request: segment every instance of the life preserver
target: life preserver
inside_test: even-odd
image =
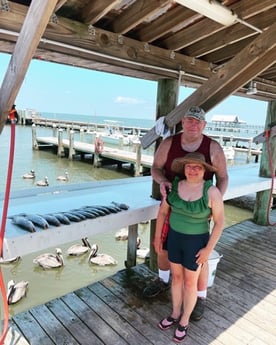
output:
[[[104,142],[101,137],[96,137],[95,140],[95,153],[100,154],[103,152],[104,148]]]

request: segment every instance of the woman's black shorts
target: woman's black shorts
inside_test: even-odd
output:
[[[209,233],[202,234],[198,235],[190,235],[184,234],[177,232],[170,228],[167,241],[168,255],[169,261],[173,263],[182,264],[186,268],[195,271],[197,270],[198,266],[196,263],[196,255],[200,249],[204,248],[207,244],[209,239]]]

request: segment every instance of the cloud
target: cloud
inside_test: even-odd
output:
[[[122,104],[132,104],[134,105],[146,103],[142,100],[140,100],[135,98],[119,96],[115,99],[115,103]]]

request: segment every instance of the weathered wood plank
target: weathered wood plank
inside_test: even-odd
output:
[[[49,310],[46,305],[41,305],[31,309],[30,312],[44,330],[50,339],[57,345],[63,344],[78,345],[78,343],[62,324],[61,321],[56,318]],[[33,343],[38,344],[37,341]],[[42,344],[44,344],[43,341],[43,339]]]
[[[46,304],[46,305],[56,318],[60,320],[63,325],[77,342],[81,344],[88,344],[88,338],[90,343],[91,344],[100,345],[104,343],[96,336],[92,332],[84,323],[84,319],[80,319],[78,315],[82,315],[79,309],[73,309],[71,304],[65,304],[62,299],[56,299]],[[85,317],[91,317],[89,312],[86,307]]]

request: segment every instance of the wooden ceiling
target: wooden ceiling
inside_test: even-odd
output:
[[[220,2],[237,14],[239,21],[230,26],[226,27],[171,0],[32,0],[1,0],[0,19],[0,51],[14,54],[0,91],[0,115],[4,120],[6,110],[14,101],[30,62],[31,58],[151,80],[166,78],[179,80],[182,85],[196,88],[197,92],[192,100],[207,110],[232,94],[268,101],[276,99],[276,11],[275,0],[226,0]],[[255,80],[258,92],[253,95],[245,94],[251,80]],[[202,92],[206,96],[201,99]]]

